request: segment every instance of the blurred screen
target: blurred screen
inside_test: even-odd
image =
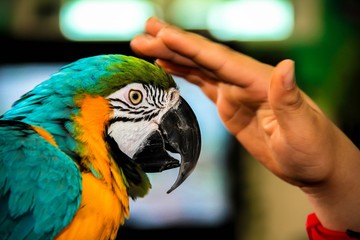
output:
[[[200,158],[197,166],[193,172],[182,185],[169,194],[165,193],[175,181],[178,174],[178,168],[159,173],[148,174],[152,188],[147,196],[130,201],[130,218],[125,222],[125,226],[140,228],[159,228],[175,226],[202,226],[206,227],[219,225],[228,220],[233,207],[229,201],[230,187],[226,166],[229,147],[230,136],[220,121],[214,104],[208,100],[198,87],[190,84],[180,78],[174,77],[179,86],[182,96],[190,105],[198,118],[202,137],[202,148]],[[49,75],[57,71],[62,64],[35,64],[13,64],[0,66],[0,115],[11,108],[12,103],[25,93],[41,82],[49,78]]]

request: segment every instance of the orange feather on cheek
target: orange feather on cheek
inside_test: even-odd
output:
[[[94,97],[88,95],[77,101],[77,103],[80,107],[80,114],[74,117],[76,138],[81,144],[79,147],[79,153],[82,157],[82,162],[86,167],[89,163],[93,169],[105,179],[105,181],[109,182],[111,177],[109,165],[110,161],[106,145],[103,138],[105,128],[105,124],[109,121],[110,115],[112,111],[107,100],[100,96]]]
[[[78,116],[74,116],[76,138],[79,143],[79,155],[82,157],[81,164],[92,171],[82,173],[82,196],[79,209],[69,226],[58,235],[57,239],[73,239],[75,235],[79,239],[115,239],[117,231],[119,226],[124,223],[125,218],[129,218],[129,198],[126,187],[119,168],[108,152],[107,145],[104,139],[104,131],[112,113],[112,110],[107,100],[99,96],[95,97],[88,95],[76,101],[80,109]]]

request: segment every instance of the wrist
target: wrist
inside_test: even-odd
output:
[[[330,229],[341,231],[346,231],[346,229],[350,229],[350,234],[353,232],[360,232],[360,207],[360,179],[358,175],[360,171],[360,151],[346,136],[341,133],[339,138],[335,138],[339,141],[334,146],[338,146],[333,152],[334,169],[331,175],[326,179],[313,185],[304,187],[302,189],[307,195],[318,217],[323,225]]]

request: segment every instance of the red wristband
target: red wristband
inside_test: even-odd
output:
[[[355,239],[351,237],[345,232],[336,231],[325,228],[320,222],[315,213],[311,213],[313,214],[309,214],[307,219],[306,226],[307,231],[309,239],[310,240],[348,240]]]

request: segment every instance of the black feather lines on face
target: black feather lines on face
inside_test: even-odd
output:
[[[157,87],[157,88],[152,87],[146,84],[142,84],[146,92],[146,95],[143,100],[148,102],[149,106],[132,106],[120,99],[110,98],[109,100],[114,102],[118,102],[120,104],[119,106],[111,105],[111,108],[116,109],[122,112],[126,112],[131,117],[117,116],[109,120],[111,125],[116,122],[132,122],[149,121],[159,115],[161,110],[164,106],[163,102],[165,101],[166,95],[163,89]]]

